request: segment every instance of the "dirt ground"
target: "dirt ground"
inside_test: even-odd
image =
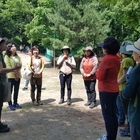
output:
[[[42,100],[45,105],[39,106],[33,106],[31,102],[30,95],[30,90],[22,91],[23,86],[24,88],[25,80],[21,78],[21,82],[18,102],[23,108],[15,111],[10,111],[8,107],[7,103],[5,103],[3,108],[2,117],[3,122],[7,123],[11,129],[9,133],[0,133],[0,140],[95,140],[104,134],[105,134],[104,123],[101,112],[101,109],[99,101],[98,92],[97,95],[97,106],[93,109],[83,106],[87,99],[84,87],[82,78],[80,74],[73,74],[73,78],[72,89],[73,89],[72,96],[72,105],[68,107],[66,103],[59,105],[58,102],[60,98],[60,94],[59,89],[60,89],[58,75],[58,69],[50,68],[45,68],[43,75],[43,87],[46,90],[42,90]],[[23,68],[25,67],[28,59],[28,54],[19,53],[22,59],[23,64]],[[130,140],[130,138],[123,138],[118,135],[117,140]],[[46,58],[44,56],[45,63],[48,63]],[[65,100],[66,98],[68,96],[65,96]]]

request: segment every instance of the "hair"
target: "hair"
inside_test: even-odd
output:
[[[14,44],[10,43],[8,44],[7,45],[7,49],[5,55],[9,56],[9,58],[12,54],[11,49],[12,48]],[[17,55],[17,53],[14,54]]]
[[[0,40],[0,45],[5,42],[4,38],[1,42]]]
[[[117,54],[120,48],[120,44],[119,44],[118,40],[113,37],[108,37],[104,40],[104,44],[103,47],[106,51],[107,54],[113,54],[113,55]]]
[[[31,51],[32,56],[33,55],[33,51],[37,49],[39,50],[39,49],[38,46],[33,46],[30,51]],[[41,51],[39,51],[39,52],[40,52]]]

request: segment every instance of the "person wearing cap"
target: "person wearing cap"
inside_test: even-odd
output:
[[[134,67],[135,65],[134,59],[132,57],[132,52],[128,51],[126,51],[126,47],[127,45],[131,45],[134,44],[130,41],[124,41],[120,47],[120,57],[122,58],[121,63],[120,70],[118,76],[119,92],[119,94],[117,98],[117,110],[118,122],[118,126],[125,126],[125,114],[126,116],[126,120],[127,118],[127,113],[128,103],[129,101],[122,98],[122,94],[121,93],[124,87],[125,87],[126,81],[126,74],[130,66]],[[120,129],[120,136],[130,136],[129,125],[128,121],[127,124],[127,125],[125,129]],[[122,131],[126,130],[125,131],[125,132]]]
[[[98,86],[100,101],[102,112],[103,117],[105,122],[105,126],[107,134],[97,140],[116,140],[118,127],[118,122],[116,112],[116,99],[119,93],[119,89],[117,81],[117,77],[120,69],[120,59],[117,55],[118,52],[120,48],[119,42],[113,37],[108,37],[104,40],[102,50],[103,48],[103,53],[105,54],[101,61],[99,65],[99,67],[96,73],[96,76],[98,80]]]
[[[21,78],[21,70],[16,70],[13,72],[11,72],[7,74],[8,80],[9,83],[10,81],[11,85],[11,93],[13,96],[13,103],[12,101],[12,97],[11,99],[8,103],[9,107],[10,110],[14,111],[14,110],[22,108],[18,103],[18,97],[19,89]],[[6,65],[7,68],[14,68],[16,66],[22,66],[22,62],[20,57],[17,53],[17,50],[15,45],[11,43],[10,42],[7,46],[7,48],[6,53],[4,58]]]
[[[6,45],[7,40],[6,40],[2,38],[0,38],[0,133],[7,132],[11,129],[8,127],[9,126],[1,122],[1,116],[3,104],[4,91],[5,85],[6,87],[7,80],[6,73],[7,73],[17,70],[21,68],[21,66],[16,66],[13,68],[6,68],[6,64],[5,64],[3,55],[2,53],[7,50],[5,49],[7,48]]]
[[[92,47],[91,46],[87,46],[84,50],[84,56],[80,64],[80,71],[83,77],[85,87],[87,95],[87,103],[85,103],[85,106],[89,106],[89,108],[94,108],[96,105],[96,92],[95,90],[96,78],[95,74],[97,69],[98,64],[98,60],[94,52]]]
[[[130,74],[130,76],[126,84],[124,89],[122,91],[122,97],[127,100],[129,100],[128,113],[128,120],[130,124],[130,131],[131,139],[134,140],[140,140],[140,39],[139,39],[132,45],[127,45],[126,48],[127,51],[132,51],[133,53],[133,57],[136,62],[137,65],[133,68]]]
[[[72,79],[72,69],[76,67],[76,63],[74,57],[72,56],[70,56],[70,48],[68,46],[64,46],[61,50],[62,51],[62,55],[60,55],[58,59],[57,64],[58,65],[60,70],[59,75],[61,89],[60,91],[61,95],[59,103],[60,104],[64,103],[65,89],[65,82],[67,86],[67,104],[70,105],[71,105],[71,97],[72,91],[71,87]]]

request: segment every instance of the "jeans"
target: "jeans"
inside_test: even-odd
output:
[[[60,81],[61,91],[60,89],[61,95],[61,99],[64,99],[65,93],[65,83],[67,86],[67,98],[70,99],[71,99],[71,95],[72,91],[71,86],[72,78],[72,74],[67,75],[60,73],[59,77]]]
[[[124,109],[121,99],[120,95],[118,95],[117,98],[116,102],[117,108],[117,110],[118,122],[123,124],[124,122],[125,124],[125,116]]]
[[[9,82],[11,83],[11,93],[12,95],[12,91],[13,93],[13,98],[14,104],[17,104],[18,96],[19,91],[20,79],[16,80],[14,79],[16,78],[9,78],[8,81]],[[12,101],[9,101],[8,104],[11,105],[12,105]],[[13,87],[14,89],[14,93],[13,91]]]
[[[130,130],[131,140],[140,140],[140,130],[136,128],[135,127],[134,125],[130,123]]]
[[[114,93],[104,92],[100,92],[99,90],[100,104],[101,102],[102,113],[105,123],[105,125],[107,133],[107,140],[116,140],[118,127],[118,124],[116,112],[116,99],[118,95],[118,92]]]
[[[28,87],[29,81],[30,80],[26,80],[25,85],[25,87]]]
[[[88,102],[92,102],[96,103],[96,93],[95,88],[96,80],[91,80],[93,81],[84,81],[86,91],[87,95]]]
[[[1,83],[0,85],[0,123],[1,121],[1,115],[3,104],[4,91],[4,87]]]

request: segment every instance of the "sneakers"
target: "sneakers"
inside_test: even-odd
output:
[[[96,105],[96,103],[92,102],[89,106],[89,108],[94,108]]]
[[[105,135],[101,136],[103,137],[96,139],[99,140],[107,140],[107,136]]]
[[[88,106],[92,103],[88,101],[88,102],[83,105]]]
[[[12,111],[15,111],[17,109],[13,106],[15,105],[9,105],[9,109]]]
[[[0,123],[0,133],[9,132],[10,130],[10,129],[6,124]]]
[[[37,103],[37,107],[39,105],[43,105],[43,102],[39,101]]]
[[[69,98],[67,101],[67,105],[71,105],[71,100]]]
[[[22,107],[17,103],[18,104],[14,104],[14,107],[17,109],[21,109]]]
[[[60,99],[61,100],[57,103],[61,104],[64,103],[64,99]]]
[[[130,128],[128,127],[123,128],[125,129],[121,129],[119,130],[121,138],[122,137],[130,137]]]
[[[23,90],[28,90],[28,87],[24,87],[24,88],[21,89]]]

